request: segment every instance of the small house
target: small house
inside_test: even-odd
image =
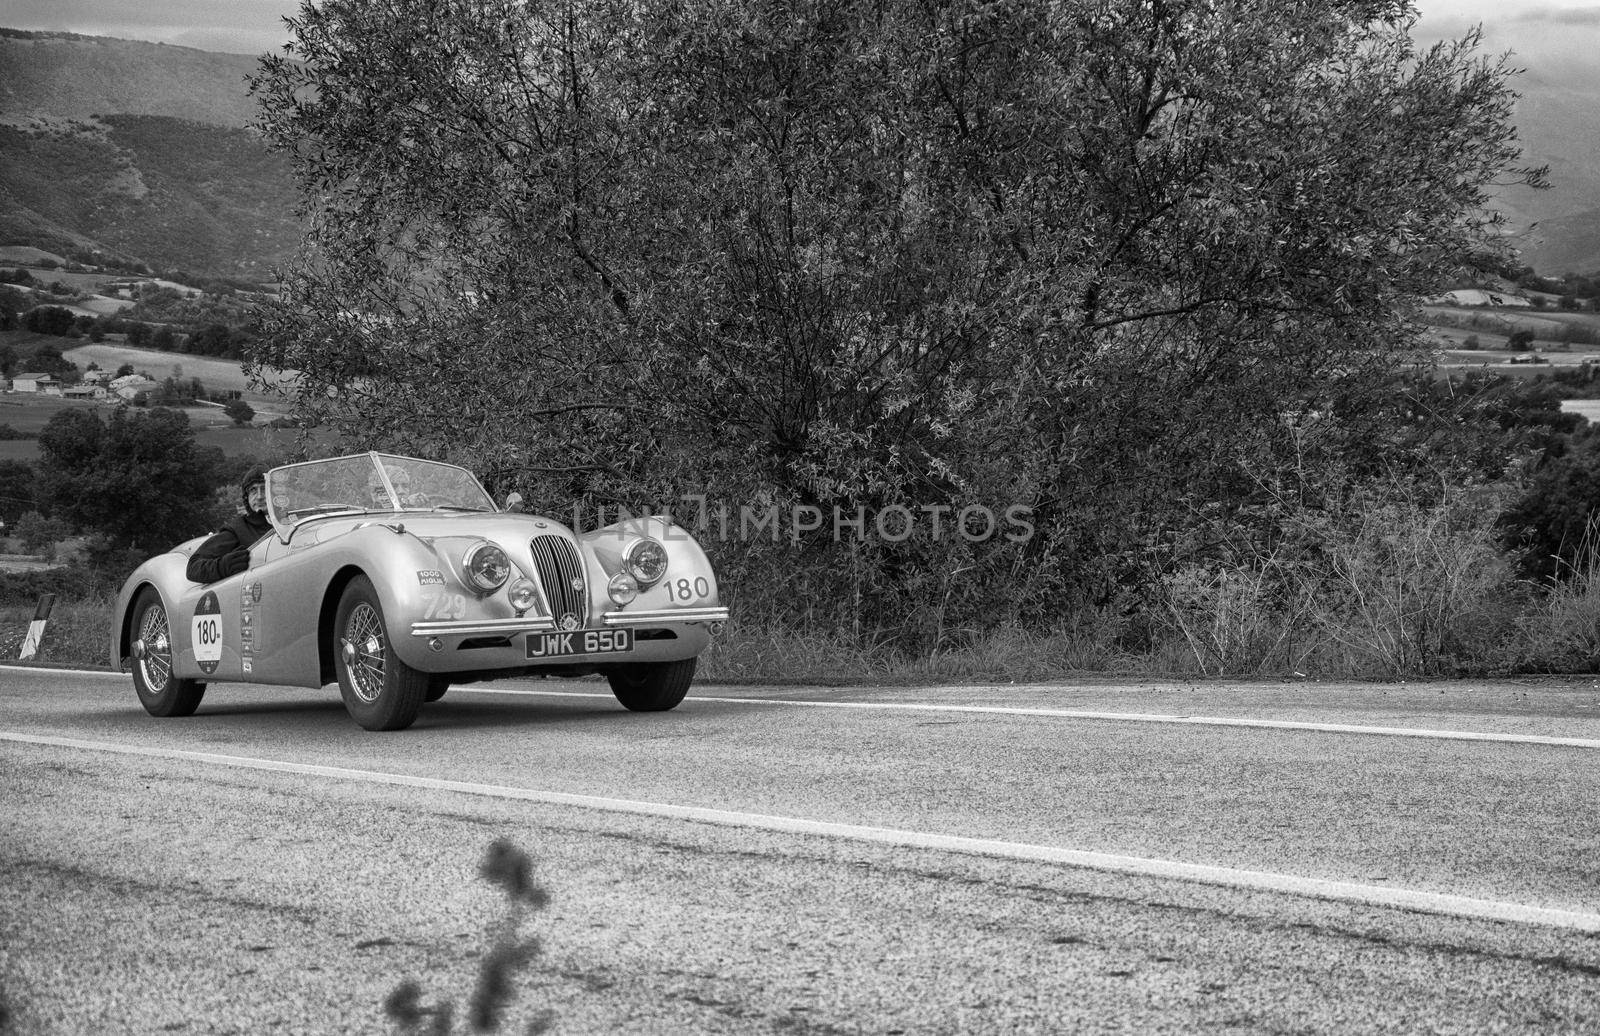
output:
[[[12,391],[34,393],[50,395],[60,395],[61,387],[59,380],[49,373],[17,373],[12,380]]]

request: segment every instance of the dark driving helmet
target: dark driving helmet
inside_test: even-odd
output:
[[[263,494],[263,509],[265,505],[265,477],[269,469],[264,466],[259,465],[249,470],[240,481],[241,499],[246,509],[249,510],[249,495],[252,487],[260,487]]]

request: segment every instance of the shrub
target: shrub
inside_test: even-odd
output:
[[[18,519],[14,532],[15,536],[22,541],[25,551],[36,554],[41,553],[53,557],[55,545],[72,534],[72,527],[65,522],[54,518],[47,518],[37,511],[31,511],[24,514]]]
[[[1277,499],[1266,510],[1279,529],[1274,547],[1211,551],[1206,558],[1180,565],[1162,579],[1153,620],[1156,651],[1162,638],[1177,641],[1195,669],[1207,675],[1297,672],[1356,677],[1427,675],[1490,667],[1514,633],[1517,599],[1506,591],[1517,586],[1509,559],[1499,550],[1494,522],[1502,494],[1454,487],[1432,489],[1400,483],[1362,489],[1323,504]],[[1221,527],[1211,535],[1217,543],[1262,541]]]
[[[22,325],[26,330],[41,334],[59,336],[65,335],[74,328],[75,315],[69,310],[58,306],[39,306],[27,312],[22,319]]]

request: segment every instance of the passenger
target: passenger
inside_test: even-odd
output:
[[[258,467],[249,472],[240,483],[245,512],[231,520],[219,531],[206,540],[190,557],[186,570],[187,579],[199,583],[211,583],[248,569],[250,548],[273,528],[264,512],[266,504],[264,478],[267,469]]]

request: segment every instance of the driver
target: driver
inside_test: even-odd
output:
[[[265,512],[266,501],[264,481],[267,468],[255,467],[240,482],[244,510],[208,539],[190,556],[186,569],[187,579],[199,583],[211,583],[248,569],[250,548],[272,529]]]
[[[390,510],[392,506],[388,490],[384,483],[381,475],[376,471],[372,471],[367,477],[367,489],[370,502],[373,507],[383,510]]]
[[[424,492],[412,491],[411,475],[405,469],[390,467],[387,471],[396,496],[401,507],[420,507],[429,505],[429,497]],[[391,509],[392,505],[388,492],[383,483],[382,476],[374,470],[367,479],[369,497],[373,507],[385,510]]]
[[[389,475],[397,496],[403,506],[412,507],[419,507],[428,506],[430,502],[426,493],[419,491],[413,491],[411,474],[403,468],[389,468]]]

